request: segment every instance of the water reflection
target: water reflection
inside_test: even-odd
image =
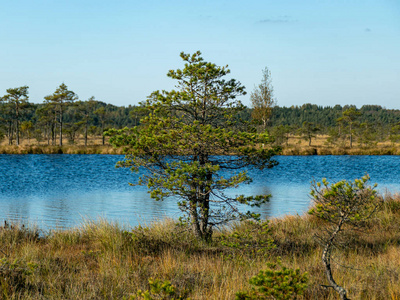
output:
[[[123,156],[101,155],[0,155],[0,219],[37,223],[41,228],[68,227],[76,226],[85,219],[96,219],[100,217],[133,225],[150,222],[167,216],[177,219],[181,214],[173,198],[160,202],[150,199],[146,187],[130,187],[127,182],[135,182],[138,176],[125,169],[115,169],[115,164]],[[398,191],[400,187],[400,161],[398,156],[287,156],[277,158],[280,163],[277,167],[261,171],[252,169],[248,170],[253,180],[252,184],[242,186],[237,190],[228,191],[230,195],[243,194],[247,195],[272,194],[271,201],[255,210],[264,217],[275,217],[287,214],[302,214],[307,210],[310,202],[309,193],[311,179],[321,180],[322,176],[334,181],[358,178],[369,172],[372,182],[378,182],[380,191]],[[243,206],[243,210],[249,209]]]

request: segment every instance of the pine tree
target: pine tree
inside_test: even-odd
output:
[[[116,134],[109,140],[113,145],[127,147],[127,154],[124,161],[119,162],[118,166],[130,168],[134,171],[142,171],[138,184],[147,185],[151,192],[151,197],[157,200],[162,200],[171,196],[178,200],[178,206],[185,214],[194,233],[200,240],[210,241],[214,227],[239,218],[255,217],[251,212],[243,213],[238,209],[238,204],[259,205],[267,201],[270,196],[266,195],[246,197],[242,195],[229,197],[224,191],[229,188],[233,188],[242,183],[249,183],[251,179],[243,168],[253,166],[259,168],[272,167],[277,164],[271,157],[277,153],[279,148],[264,149],[257,146],[270,142],[266,133],[259,134],[240,131],[237,122],[242,120],[233,118],[245,108],[236,98],[245,94],[244,87],[237,81],[233,79],[227,81],[223,78],[230,72],[227,66],[221,67],[203,60],[199,51],[192,55],[180,53],[185,65],[183,69],[170,70],[167,76],[177,81],[178,90],[153,92],[144,105],[151,113],[140,121],[142,125],[131,129],[109,131],[109,134]]]

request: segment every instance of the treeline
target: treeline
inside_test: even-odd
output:
[[[21,138],[29,140],[34,139],[39,143],[44,143],[50,145],[63,145],[65,139],[70,144],[74,144],[79,136],[83,137],[84,143],[86,146],[90,137],[102,137],[102,143],[105,143],[103,132],[109,128],[122,128],[126,126],[131,127],[138,125],[140,116],[136,111],[133,106],[123,107],[119,107],[96,100],[92,97],[85,101],[79,100],[77,95],[64,84],[61,84],[53,94],[44,97],[43,103],[38,104],[30,103],[27,86],[17,88],[7,89],[7,94],[0,98],[0,140],[6,138],[9,145],[15,144],[19,146]]]
[[[400,141],[400,110],[388,109],[382,107],[378,105],[365,105],[358,109],[353,105],[346,105],[344,106],[336,105],[332,107],[328,106],[324,107],[311,104],[305,104],[301,106],[283,107],[273,107],[269,125],[269,130],[275,138],[275,142],[281,144],[286,143],[290,135],[302,135],[312,146],[312,139],[318,135],[325,135],[328,144],[344,147],[353,147],[354,142],[357,142],[360,147],[367,147],[375,145],[379,142],[389,141],[395,143]]]
[[[307,103],[301,106],[281,107],[277,106],[273,108],[273,112],[271,116],[271,122],[274,126],[283,125],[288,125],[301,127],[304,121],[316,123],[325,128],[337,126],[337,119],[341,117],[343,112],[352,108],[356,109],[355,105],[347,105],[343,106],[339,105],[332,106],[321,106]],[[359,109],[360,115],[358,119],[360,123],[373,123],[382,126],[397,124],[400,120],[400,110],[386,109],[379,105],[364,105]]]
[[[6,94],[0,98],[0,140],[6,139],[9,145],[19,145],[22,139],[27,140],[29,144],[33,138],[37,143],[50,145],[75,144],[79,137],[86,146],[89,139],[100,138],[105,143],[103,132],[110,128],[116,128],[133,127],[140,124],[140,118],[148,113],[139,106],[120,107],[97,100],[93,97],[86,100],[79,100],[78,96],[65,85],[61,84],[53,93],[44,97],[43,103],[37,104],[29,102],[28,86],[8,89]],[[267,108],[269,112],[268,122],[262,122],[255,117],[251,108],[247,108],[241,112],[239,117],[249,123],[248,130],[268,131],[274,138],[274,143],[282,145],[288,144],[289,139],[294,136],[302,136],[312,147],[313,139],[318,135],[324,135],[328,144],[334,146],[353,147],[354,142],[363,147],[372,146],[379,142],[388,141],[393,143],[400,142],[400,110],[386,109],[378,105],[364,105],[359,109],[351,105],[342,106],[338,105],[325,107],[311,104],[305,104],[300,106]]]

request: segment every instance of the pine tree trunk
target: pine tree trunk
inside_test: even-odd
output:
[[[87,121],[85,125],[84,142],[86,148],[87,145],[88,135],[88,129],[87,125],[88,127]]]
[[[196,204],[194,200],[190,200],[190,213],[192,229],[197,239],[202,240],[202,236],[201,232],[200,227],[197,210],[196,208]]]
[[[328,281],[330,285],[335,291],[339,293],[340,297],[341,300],[349,300],[351,299],[347,298],[347,293],[345,289],[337,284],[334,279],[332,273],[330,261],[331,261],[331,254],[333,245],[333,241],[340,230],[341,230],[342,222],[340,222],[337,228],[332,234],[330,238],[326,243],[322,256],[322,260],[325,267],[325,273],[327,277]]]
[[[57,117],[57,113],[55,110],[54,119],[54,124],[52,126],[52,145],[54,145],[55,147],[56,143],[56,131]]]
[[[350,148],[352,148],[352,142],[353,141],[352,134],[352,125],[350,122]]]
[[[20,143],[19,136],[19,108],[17,104],[16,109],[16,144],[18,147]]]
[[[8,133],[9,145],[12,145],[13,137],[13,132],[12,123],[11,121],[9,122]]]
[[[59,144],[61,147],[63,143],[62,138],[62,128],[63,126],[62,109],[60,105],[60,114],[59,118],[61,119],[59,119],[60,123],[60,130],[59,135],[60,133],[59,140]]]
[[[47,138],[47,145],[50,145],[50,135],[51,131],[49,126],[46,130]]]
[[[102,144],[104,147],[105,143],[104,128],[104,122],[102,122],[101,133],[102,131]]]

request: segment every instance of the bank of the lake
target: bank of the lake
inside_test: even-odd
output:
[[[321,258],[321,247],[314,236],[327,225],[312,216],[304,215],[272,219],[269,224],[270,231],[266,232],[264,227],[256,224],[244,223],[216,232],[212,244],[199,243],[187,229],[171,220],[131,228],[109,223],[105,221],[89,222],[78,227],[65,230],[42,231],[31,227],[22,227],[8,224],[0,228],[0,247],[1,251],[0,270],[0,299],[129,299],[139,291],[150,290],[149,279],[168,280],[175,288],[176,294],[193,299],[235,299],[236,292],[252,289],[248,279],[267,267],[267,262],[274,262],[280,256],[284,266],[295,269],[299,268],[301,273],[308,272],[308,287],[301,299],[338,299],[338,295],[331,289],[321,287],[327,284]],[[399,196],[387,196],[385,202],[372,219],[362,225],[356,232],[350,231],[345,236],[344,246],[335,250],[333,269],[335,280],[347,289],[350,299],[400,299],[400,200]],[[272,237],[275,247],[267,250],[266,246]]]
[[[61,146],[47,145],[23,145],[19,146],[13,145],[2,145],[0,148],[0,154],[123,154],[123,148],[116,148],[110,145],[91,145],[87,146],[81,145],[65,145]]]
[[[390,146],[385,146],[364,148],[360,147],[355,147],[351,148],[347,147],[340,147],[318,146],[313,147],[309,146],[301,146],[283,147],[281,155],[294,155],[298,156],[317,155],[400,155],[400,147]]]
[[[337,147],[322,145],[311,146],[303,145],[297,145],[283,146],[282,149],[281,155],[296,155],[300,156],[317,155],[400,155],[400,147],[396,145],[385,144],[373,147]],[[0,154],[124,154],[124,148],[116,148],[110,145],[90,145],[86,146],[82,145],[65,145],[61,146],[47,145],[26,145],[19,145],[21,146],[11,145],[0,145]]]

